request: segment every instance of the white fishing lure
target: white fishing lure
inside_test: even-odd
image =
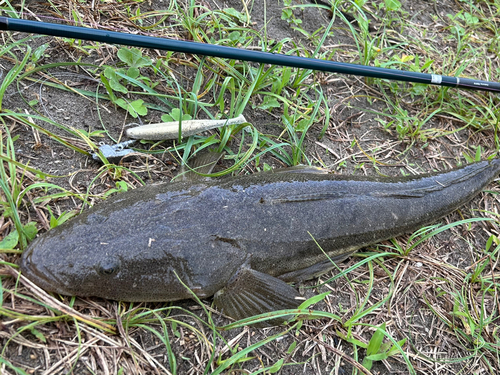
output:
[[[173,122],[169,122],[150,124],[131,128],[126,131],[126,135],[130,138],[136,139],[153,140],[158,140],[177,139],[179,136],[179,124],[178,120]],[[221,127],[227,125],[238,125],[247,122],[243,115],[239,115],[238,117],[229,119],[209,120],[190,120],[182,121],[181,127],[182,131],[182,136],[185,137],[205,131]]]

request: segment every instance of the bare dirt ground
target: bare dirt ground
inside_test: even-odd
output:
[[[495,287],[483,294],[474,294],[475,286],[464,291],[462,282],[474,272],[476,264],[489,255],[483,251],[490,236],[498,237],[499,185],[495,182],[465,207],[441,220],[446,224],[473,217],[496,218],[496,222],[477,222],[451,228],[418,245],[408,256],[388,257],[361,265],[344,276],[323,285],[337,271],[301,286],[306,297],[328,291],[332,293],[313,308],[341,316],[341,322],[326,318],[304,321],[300,327],[238,328],[216,334],[205,323],[206,312],[193,300],[172,304],[130,304],[98,299],[51,296],[12,276],[17,275],[0,263],[1,286],[0,355],[0,372],[7,374],[163,374],[175,371],[179,374],[212,373],[221,363],[250,346],[278,335],[249,353],[245,360],[222,373],[262,373],[297,374],[353,374],[367,352],[359,346],[353,350],[353,339],[366,344],[374,334],[374,327],[385,322],[387,331],[396,341],[407,339],[402,349],[416,374],[492,374],[498,372],[498,298]],[[322,138],[325,116],[308,130],[304,143],[308,160],[315,165],[327,167],[340,174],[397,175],[446,169],[465,161],[463,153],[474,155],[480,145],[483,159],[498,151],[495,141],[497,126],[474,127],[443,111],[424,123],[415,137],[401,136],[396,127],[387,126],[396,111],[386,103],[396,103],[407,115],[406,123],[427,117],[422,95],[439,95],[436,88],[418,95],[408,95],[410,84],[398,83],[399,90],[382,87],[365,78],[316,72],[309,80],[320,83],[328,102],[329,120]],[[90,64],[120,65],[114,45],[86,51],[73,41],[43,36],[30,41],[33,50],[47,42],[48,46],[37,65],[79,61],[75,65],[42,70],[8,89],[2,102],[3,110],[29,113],[37,124],[83,150],[90,151],[90,146],[57,127],[37,118],[30,101],[38,100],[37,112],[55,122],[91,133],[105,128],[111,138],[123,141],[125,128],[134,122],[159,122],[162,112],[152,109],[138,121],[108,101],[76,93],[72,88],[106,93]],[[17,161],[43,172],[64,177],[51,180],[70,192],[88,194],[90,203],[99,202],[99,196],[116,185],[117,176],[102,169],[102,164],[31,127],[5,117],[5,124],[14,140]],[[458,1],[401,1],[410,26],[403,28],[397,19],[383,30],[396,46],[402,39],[405,44],[388,53],[418,55],[423,42],[436,51],[454,50],[457,44],[447,38],[446,15],[461,11]],[[210,0],[197,2],[208,10],[234,9],[251,15],[251,27],[272,42],[289,38],[286,49],[298,44],[314,51],[310,38],[282,18],[282,1],[253,2]],[[181,169],[170,140],[155,146],[154,153],[137,153],[120,162],[129,170],[118,176],[133,186],[169,180]],[[158,2],[125,2],[112,11],[113,2],[53,2],[68,19],[71,12],[78,12],[97,26],[137,32],[121,5],[126,4],[133,11],[140,6],[142,13],[168,9],[168,1]],[[256,94],[243,114],[260,133],[278,136],[284,132],[280,108],[261,110],[262,96]],[[333,23],[334,36],[330,36],[320,49],[335,51],[330,58],[352,63],[357,46],[348,27],[339,18]],[[309,6],[293,10],[301,22],[301,28],[311,34],[331,23],[331,14],[325,9]],[[411,372],[402,354],[396,354],[373,364],[372,374],[406,374]],[[49,229],[49,214],[43,202],[36,208],[28,202],[20,207],[23,222],[36,221],[40,233]],[[194,62],[194,57],[180,55],[171,60],[172,73],[190,87],[196,74],[196,64],[175,64],[175,58]],[[484,308],[484,317],[494,320],[486,332],[475,336],[473,323],[455,312]],[[383,252],[395,244],[389,241],[352,257],[338,266],[343,272],[375,252]],[[43,2],[25,2],[25,18],[36,19],[37,15],[51,16],[50,6]],[[83,208],[80,200],[67,196],[48,205],[58,213]],[[268,153],[259,162],[282,168],[285,163]],[[0,236],[6,236],[14,225],[2,216]],[[444,100],[473,100],[470,93],[462,92],[460,97],[451,92]],[[496,258],[492,258],[486,269],[495,285]],[[13,66],[12,59],[0,59],[4,77]],[[470,341],[481,340],[495,349],[481,351]],[[17,263],[19,254],[0,254],[0,260]],[[231,322],[214,312],[214,321],[219,327]],[[399,247],[409,246],[409,235],[397,240]],[[49,85],[57,81],[68,86],[67,92]],[[166,51],[148,51],[149,55],[159,60]],[[286,366],[268,369],[281,358]],[[152,103],[163,107],[163,101],[151,99]],[[230,166],[227,159],[217,169]],[[256,171],[255,162],[245,170]],[[240,143],[236,140],[230,145],[236,149]],[[151,150],[146,143],[136,147]],[[351,343],[341,338],[350,334]],[[459,336],[457,329],[471,337]],[[17,32],[15,40],[26,36]],[[350,320],[358,323],[346,328]],[[359,367],[359,373],[371,373]],[[203,303],[210,309],[210,299]]]

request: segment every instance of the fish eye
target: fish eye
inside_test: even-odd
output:
[[[107,276],[113,275],[117,273],[120,265],[118,260],[114,259],[110,259],[101,263],[99,267],[99,273],[105,275],[109,275]]]

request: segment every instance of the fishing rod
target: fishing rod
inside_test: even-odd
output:
[[[368,66],[273,53],[187,41],[181,41],[172,39],[101,30],[89,28],[3,17],[0,17],[0,30],[7,30],[102,42],[110,44],[116,44],[208,56],[299,68],[336,73],[426,84],[467,89],[495,92],[500,92],[500,83],[480,80],[439,75]]]

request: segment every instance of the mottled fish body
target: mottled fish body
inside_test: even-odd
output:
[[[171,301],[193,297],[186,286],[200,298],[216,295],[215,302],[225,313],[237,319],[272,310],[296,307],[299,303],[296,290],[286,283],[308,279],[330,270],[333,266],[318,245],[335,261],[340,261],[359,248],[417,230],[451,212],[471,199],[500,173],[500,158],[472,164],[442,173],[396,178],[341,176],[319,173],[314,168],[301,171],[256,174],[219,180],[171,183],[145,186],[113,197],[37,238],[23,254],[21,267],[24,274],[44,289],[66,295],[93,296],[126,301]]]

